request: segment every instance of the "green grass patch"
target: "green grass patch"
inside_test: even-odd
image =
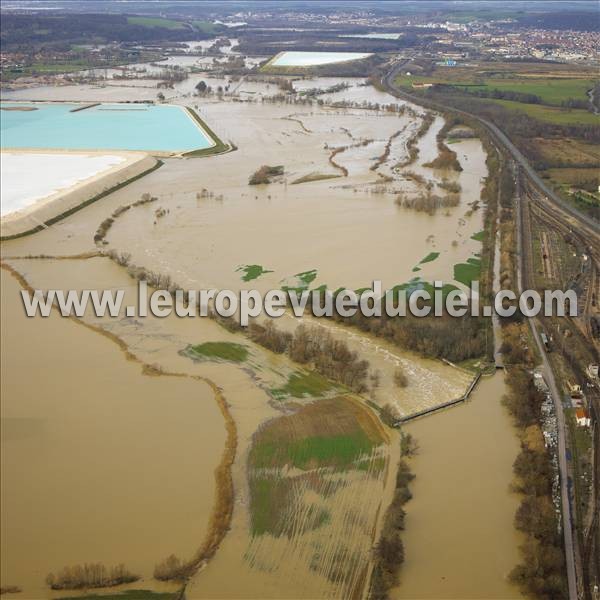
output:
[[[220,32],[224,30],[224,26],[214,23],[210,21],[200,20],[193,20],[192,24],[195,28],[204,33],[211,34],[215,34]]]
[[[468,259],[466,263],[461,263],[454,265],[454,280],[459,282],[470,288],[470,286],[472,281],[478,281],[481,273],[481,259],[472,257]]]
[[[242,265],[236,269],[236,272],[243,272],[242,280],[247,282],[256,279],[262,275],[267,273],[271,273],[274,271],[265,269],[262,265],[253,264],[251,265]]]
[[[127,17],[128,24],[152,28],[162,28],[172,30],[181,29],[185,28],[185,24],[179,21],[157,17],[131,16],[133,17]]]
[[[492,99],[484,99],[487,101],[499,104],[510,110],[519,110],[534,118],[539,120],[562,125],[568,124],[581,125],[600,125],[600,117],[588,111],[581,109],[566,109],[541,105],[520,103],[515,101]]]
[[[565,102],[570,99],[586,100],[587,91],[595,86],[595,80],[586,78],[560,77],[520,77],[516,75],[512,77],[507,73],[508,77],[482,77],[478,70],[473,70],[472,73],[463,68],[456,69],[438,68],[433,75],[427,76],[402,75],[396,80],[398,85],[407,88],[412,88],[413,83],[417,84],[424,83],[451,85],[466,92],[484,91],[491,94],[495,90],[502,92],[513,92],[538,96],[543,104],[548,106],[561,107],[561,103]]]
[[[198,345],[191,345],[186,348],[184,353],[192,358],[200,359],[219,360],[234,362],[244,362],[248,357],[249,352],[246,346],[240,344],[229,342],[208,342]]]
[[[483,230],[481,231],[476,233],[471,236],[471,239],[479,242],[483,242],[485,238],[485,231]]]
[[[334,386],[330,381],[313,371],[309,372],[296,372],[289,375],[287,383],[283,387],[272,390],[272,394],[278,398],[282,398],[290,396],[297,398],[320,396],[332,389]]]
[[[456,364],[460,367],[475,374],[479,374],[480,373],[488,375],[495,373],[496,367],[494,363],[490,363],[485,357],[481,357],[477,358],[473,358],[462,361]]]
[[[250,464],[255,468],[283,467],[287,465],[304,470],[319,467],[331,467],[341,470],[349,469],[355,461],[370,454],[374,444],[364,431],[358,430],[353,433],[328,436],[313,436],[295,440],[284,440],[269,442],[263,442],[253,447],[250,453]]]
[[[97,594],[87,594],[79,596],[71,596],[58,598],[55,600],[174,600],[179,597],[178,593],[160,592],[155,592],[148,590],[131,589],[101,595]]]
[[[419,264],[425,264],[431,262],[435,260],[439,257],[440,253],[438,252],[430,252],[427,256],[420,261]]]

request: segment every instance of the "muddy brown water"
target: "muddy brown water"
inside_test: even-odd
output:
[[[142,375],[140,364],[126,360],[120,348],[112,341],[68,319],[62,319],[54,313],[48,318],[29,319],[24,316],[18,295],[21,286],[11,275],[2,269],[2,559],[2,585],[19,585],[24,592],[16,597],[32,599],[50,596],[43,583],[47,574],[64,566],[89,562],[101,562],[108,566],[122,563],[145,579],[137,587],[156,587],[151,578],[153,566],[171,553],[188,558],[194,555],[204,537],[215,498],[213,471],[221,459],[225,437],[223,420],[210,388],[205,383],[185,378]]]
[[[453,145],[465,170],[459,174],[438,173],[420,165],[437,155],[435,135],[443,123],[439,118],[419,144],[420,156],[413,169],[434,182],[449,176],[464,187],[460,207],[431,216],[396,207],[393,189],[415,187],[396,177],[390,192],[376,193],[377,176],[369,169],[393,133],[406,126],[406,133],[393,141],[392,160],[402,160],[407,136],[419,123],[410,117],[387,116],[369,111],[322,109],[268,104],[209,101],[199,103],[201,114],[222,137],[236,141],[238,151],[204,160],[167,160],[162,168],[37,235],[2,245],[3,255],[51,254],[63,255],[94,250],[92,236],[99,223],[121,204],[131,203],[147,191],[159,197],[157,204],[126,213],[108,233],[109,247],[131,252],[135,263],[166,273],[183,286],[269,289],[302,270],[318,269],[317,285],[361,287],[378,277],[391,286],[414,277],[413,267],[431,251],[441,251],[440,258],[421,266],[423,279],[450,279],[454,266],[482,248],[470,236],[481,229],[481,212],[465,219],[466,203],[479,198],[486,157],[478,139]],[[223,422],[209,389],[198,382],[190,383],[205,402],[194,404],[183,391],[186,381],[170,378],[163,391],[162,378],[143,378],[137,365],[125,361],[119,349],[110,341],[75,324],[52,317],[41,324],[18,318],[12,302],[3,302],[3,314],[14,315],[12,327],[3,328],[3,345],[15,349],[3,359],[12,371],[9,391],[30,390],[21,407],[31,406],[31,414],[16,412],[13,417],[55,423],[44,411],[55,405],[39,405],[46,376],[54,383],[66,422],[53,433],[61,439],[55,464],[73,464],[68,477],[56,466],[10,486],[12,500],[2,508],[20,515],[16,520],[29,539],[46,536],[26,561],[24,541],[8,528],[2,542],[25,568],[35,565],[34,581],[42,581],[48,571],[82,560],[122,561],[148,578],[154,564],[171,552],[189,557],[202,541],[213,499],[213,473],[224,444]],[[208,377],[222,387],[238,429],[239,447],[233,469],[235,504],[232,527],[212,562],[193,579],[189,597],[213,597],[229,593],[251,597],[290,595],[332,596],[340,591],[305,567],[307,553],[314,552],[318,537],[288,543],[281,539],[250,543],[246,459],[252,434],[260,424],[279,414],[265,390],[279,385],[295,367],[282,357],[274,359],[250,344],[253,360],[268,367],[254,372],[230,364],[194,363],[177,353],[188,343],[240,339],[212,323],[188,322],[174,318],[102,323],[145,361],[173,370]],[[439,447],[449,453],[477,442],[476,418],[451,417],[450,411],[412,425],[423,449],[413,464],[418,476],[409,512],[421,506],[432,515],[441,503],[435,487],[447,483],[442,467],[427,462]],[[347,334],[384,375],[380,394],[385,402],[387,365],[399,359],[414,376],[413,403],[430,402],[463,386],[464,375],[448,366],[419,359]],[[86,261],[16,261],[15,265],[41,287],[110,288],[132,286],[124,271],[105,259]],[[337,536],[348,514],[358,515],[368,529],[381,520],[380,499],[389,497],[392,477],[373,486],[357,478],[337,500],[333,522]],[[429,532],[409,516],[405,538],[408,559],[403,572],[402,597],[428,592],[427,573],[445,572],[444,558],[429,562],[418,541]],[[46,98],[127,99],[154,92],[147,88],[67,86],[20,92]],[[297,185],[290,182],[311,172],[336,173],[328,160],[331,147],[355,143],[347,134],[376,140],[368,151],[337,155],[341,164],[348,160],[352,177]],[[248,176],[264,163],[285,165],[285,181],[265,187],[248,187]],[[31,531],[18,505],[31,506],[59,512]],[[470,537],[470,521],[458,499],[453,501],[463,531],[456,542],[472,549],[482,539]],[[242,264],[261,264],[274,272],[246,284],[236,270]],[[41,425],[13,422],[13,436],[28,431],[25,442],[43,444]],[[79,439],[86,433],[90,451],[74,457],[64,451],[70,437]],[[498,573],[484,570],[468,593],[483,595],[484,582],[497,580]],[[43,481],[62,492],[54,502],[39,503]],[[85,416],[63,401],[84,389]],[[512,516],[506,510],[494,535],[512,534]],[[453,441],[446,438],[445,422],[453,423],[464,435]],[[86,472],[90,465],[102,464],[102,486]],[[106,394],[108,372],[120,375],[112,394]],[[195,194],[205,187],[224,198],[197,199]],[[474,467],[458,452],[455,470]],[[75,535],[95,526],[93,543]],[[89,482],[95,496],[79,490],[78,478]],[[123,513],[118,532],[104,525]],[[169,209],[168,215],[154,224],[157,206]],[[263,565],[262,569],[248,568],[248,552]],[[515,554],[515,546],[502,542],[503,557]],[[506,494],[510,473],[497,481]],[[361,98],[372,100],[370,88],[359,88]],[[172,411],[179,395],[185,399],[179,413]],[[507,436],[498,443],[504,453],[511,443]],[[40,376],[22,386],[20,382],[39,370]],[[259,84],[244,83],[240,89],[256,91]],[[30,575],[22,574],[25,580],[5,583],[26,586]],[[476,403],[455,409],[461,415]],[[379,170],[387,175],[391,165],[383,164]],[[175,453],[194,458],[176,461]],[[423,372],[435,374],[435,386]],[[53,522],[65,527],[59,536]],[[88,517],[91,505],[98,521]],[[110,432],[111,445],[101,444]],[[140,393],[126,395],[133,385]],[[63,353],[56,355],[57,338]],[[29,461],[34,450],[22,455]]]
[[[419,442],[419,452],[411,462],[411,468],[416,477],[410,486],[414,498],[406,504],[406,528],[402,535],[406,558],[400,574],[401,585],[392,591],[391,597],[395,599],[510,599],[521,598],[519,591],[507,581],[507,575],[519,561],[518,545],[524,541],[512,524],[520,498],[509,490],[512,479],[512,465],[519,451],[519,441],[509,415],[500,402],[506,388],[502,373],[483,379],[467,403],[404,426]]]

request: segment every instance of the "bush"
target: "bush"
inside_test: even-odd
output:
[[[406,375],[401,367],[396,367],[394,374],[394,382],[397,387],[403,388],[408,386],[408,379]]]
[[[250,176],[249,181],[249,185],[254,185],[267,184],[271,182],[271,178],[283,175],[284,171],[284,167],[280,165],[281,166],[273,166],[263,165],[254,173]]]
[[[140,577],[128,571],[123,564],[108,569],[101,563],[84,563],[86,564],[65,567],[56,574],[51,573],[46,577],[46,582],[49,587],[54,590],[78,589],[89,588],[110,587],[137,581]]]
[[[155,566],[153,575],[155,579],[162,581],[183,581],[193,574],[195,568],[192,562],[185,563],[173,554]]]

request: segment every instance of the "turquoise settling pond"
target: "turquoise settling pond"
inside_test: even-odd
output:
[[[133,150],[163,152],[184,152],[208,148],[214,145],[212,139],[203,132],[185,109],[177,106],[161,105],[103,104],[74,112],[70,111],[84,105],[72,104],[2,103],[0,108],[32,108],[36,110],[0,110],[1,148],[67,149],[80,150]]]

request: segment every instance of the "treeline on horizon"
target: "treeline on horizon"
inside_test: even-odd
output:
[[[216,34],[193,30],[187,26],[177,29],[153,27],[130,23],[126,14],[80,14],[76,13],[26,14],[2,11],[2,26],[0,30],[0,42],[4,51],[21,49],[31,51],[30,44],[79,43],[84,44],[109,42],[113,41],[124,42],[187,41],[211,38]]]

